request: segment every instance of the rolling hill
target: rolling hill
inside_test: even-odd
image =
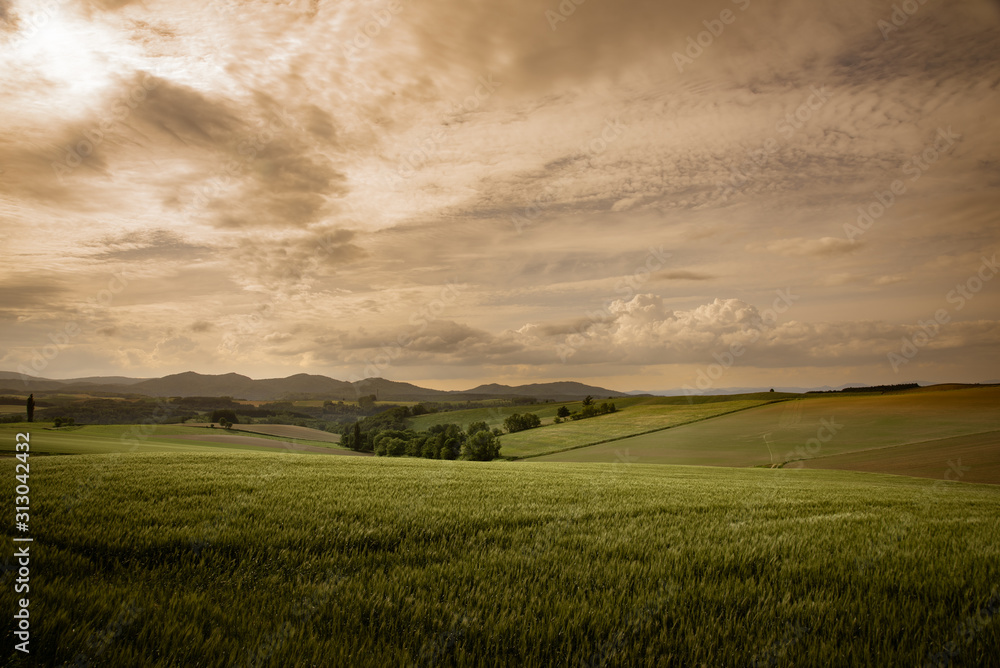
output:
[[[973,467],[973,473],[963,472],[963,480],[1000,483],[1000,387],[969,387],[962,389],[921,390],[885,395],[815,395],[768,405],[652,433],[538,457],[533,461],[592,462],[626,461],[640,463],[747,467],[781,465],[814,468],[834,468],[941,478],[949,469],[949,461],[961,460],[961,466]],[[560,426],[518,433],[543,443],[546,431]]]
[[[540,383],[513,387],[499,384],[484,385],[465,391],[448,391],[423,388],[409,383],[373,378],[352,382],[342,381],[324,376],[301,373],[284,378],[254,379],[235,373],[208,375],[189,371],[153,379],[139,379],[120,377],[95,377],[61,380],[30,377],[15,372],[0,372],[0,393],[14,394],[32,392],[89,393],[111,395],[141,395],[153,397],[190,396],[226,396],[238,399],[265,401],[296,399],[326,399],[352,401],[362,396],[375,394],[381,401],[468,401],[530,396],[542,401],[568,401],[579,400],[588,395],[599,397],[625,397],[624,393],[575,382]]]

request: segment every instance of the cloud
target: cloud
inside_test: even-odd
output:
[[[88,245],[102,250],[88,256],[91,260],[100,261],[130,262],[153,261],[189,261],[203,257],[213,251],[209,246],[189,243],[179,234],[169,230],[159,229],[141,229],[129,231],[118,235],[108,235]]]
[[[71,287],[48,278],[23,274],[19,276],[6,279],[0,287],[0,305],[6,309],[43,309],[54,298],[66,295],[71,292]]]
[[[764,250],[782,255],[795,257],[800,256],[828,256],[849,253],[857,250],[861,247],[861,243],[844,238],[825,237],[818,239],[796,238],[778,239],[763,246]],[[748,250],[758,250],[762,246],[755,244],[748,246]]]
[[[189,327],[189,330],[195,333],[203,333],[208,332],[213,330],[215,326],[214,324],[208,321],[202,320],[193,322]]]
[[[888,3],[791,0],[706,5],[684,0],[567,3],[521,0],[505,3],[407,2],[364,41],[378,3],[241,3],[238,23],[227,12],[235,3],[148,3],[96,0],[68,3],[35,31],[22,20],[33,5],[0,0],[5,39],[0,51],[1,113],[7,122],[0,143],[1,240],[7,257],[0,303],[13,356],[28,351],[66,318],[115,335],[65,351],[64,364],[168,365],[198,359],[210,369],[238,364],[278,376],[288,364],[315,371],[363,361],[408,330],[415,337],[393,362],[404,373],[487,373],[576,375],[580,369],[667,374],[676,366],[711,363],[713,352],[753,336],[753,324],[785,285],[804,287],[792,321],[765,327],[740,363],[771,369],[783,365],[878,364],[884,352],[998,246],[995,219],[1000,138],[991,119],[1000,15],[993,0],[928,4],[886,39],[875,22],[892,14]],[[978,373],[990,326],[955,324],[924,353],[962,375]],[[854,245],[842,231],[898,180],[907,187]],[[725,7],[737,17],[680,71],[675,60]],[[407,325],[448,284],[462,285],[459,298],[416,336]],[[948,126],[963,138],[911,181],[913,163]],[[119,270],[130,276],[127,288],[104,310],[84,308]],[[991,322],[997,293],[984,290],[961,314],[970,322]],[[669,249],[668,257],[649,265],[650,248]],[[961,357],[961,340],[978,348]],[[235,336],[232,353],[218,339]],[[21,281],[38,276],[36,292]]]
[[[683,270],[668,270],[666,271],[658,272],[652,276],[654,280],[664,280],[673,281],[677,280],[698,281],[704,281],[714,279],[718,277],[705,273]]]

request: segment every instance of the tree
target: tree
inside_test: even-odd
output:
[[[217,409],[219,410],[214,410],[211,416],[211,422],[219,422],[221,427],[224,418],[230,425],[230,427],[234,424],[239,424],[238,418],[233,410],[227,409]]]
[[[488,461],[494,459],[499,456],[500,446],[500,442],[497,436],[487,429],[478,431],[471,435],[462,447],[461,452],[463,459],[481,461]]]
[[[513,433],[541,426],[540,418],[534,413],[519,414],[515,413],[507,417],[504,422],[504,426],[509,433]]]
[[[27,422],[31,423],[33,420],[35,405],[35,401],[32,394],[29,394],[26,405],[27,418]]]
[[[591,395],[587,395],[583,401],[583,405],[584,407],[591,406],[593,403],[593,398]]]
[[[566,418],[570,416],[571,412],[569,408],[565,405],[563,405],[558,408],[557,415],[560,418]]]
[[[233,423],[224,417],[219,420],[220,427],[221,427],[227,430],[231,429]]]
[[[356,421],[354,425],[353,432],[354,437],[352,444],[353,449],[358,450],[364,450],[364,445],[363,438],[359,421]]]
[[[490,431],[489,425],[484,421],[477,421],[479,422],[474,422],[469,425],[466,432],[468,436],[472,436],[479,432],[484,431]]]

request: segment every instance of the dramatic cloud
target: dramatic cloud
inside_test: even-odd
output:
[[[995,117],[1000,7],[994,0],[925,3],[904,17],[890,0],[665,2],[412,2],[76,0],[54,3],[0,0],[0,115],[0,236],[7,260],[0,274],[0,366],[16,370],[69,326],[77,332],[44,367],[45,375],[155,374],[193,369],[274,377],[302,370],[345,378],[369,373],[453,388],[489,381],[578,378],[634,389],[677,388],[743,345],[716,385],[807,384],[995,379],[1000,291],[990,259],[999,251],[1000,133]],[[911,342],[942,309],[948,320],[919,347]],[[892,364],[910,340],[914,355]]]

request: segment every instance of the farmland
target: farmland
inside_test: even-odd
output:
[[[796,463],[807,468],[862,471],[963,481],[1000,484],[1000,431],[983,433],[905,445],[887,447],[816,458]]]
[[[34,434],[33,453],[38,454],[88,454],[137,452],[142,453],[156,452],[197,454],[219,450],[254,450],[279,448],[292,452],[322,451],[337,454],[348,452],[331,443],[314,440],[288,440],[272,436],[232,433],[222,430],[176,425],[90,425],[53,429],[51,423],[17,423],[0,425],[0,452],[13,453],[16,432],[29,430]]]
[[[326,443],[340,443],[340,435],[329,432],[302,426],[277,424],[239,424],[232,426],[234,431],[273,437],[289,440],[295,440],[312,441]],[[207,427],[209,423],[187,423],[187,426]]]
[[[991,487],[832,471],[495,462],[488,463],[342,458],[216,450],[194,457],[160,453],[37,458],[31,461],[35,551],[32,562],[33,665],[90,661],[92,665],[484,665],[919,665],[951,646],[962,665],[987,665],[1000,643],[1000,591],[1000,491]],[[13,476],[2,476],[2,494],[11,498]],[[12,610],[12,587],[3,587],[4,606]]]
[[[638,404],[612,414],[504,435],[501,440],[501,454],[506,457],[523,457],[568,450],[606,441],[620,439],[636,434],[641,434],[760,406],[766,403],[758,400],[744,401],[733,401],[687,405]]]
[[[565,405],[572,413],[582,409],[582,402],[548,403],[524,406],[483,408],[439,413],[410,418],[410,426],[417,430],[424,430],[436,424],[454,423],[466,428],[474,422],[484,421],[492,427],[502,428],[506,417],[515,413],[533,413],[539,416],[544,428],[509,434],[501,438],[502,456],[509,458],[529,457],[576,448],[662,429],[685,423],[783,400],[796,395],[784,395],[776,393],[702,397],[656,397],[642,396],[611,399],[620,412],[578,421],[568,421],[557,425],[553,423],[559,408]]]
[[[655,433],[547,456],[539,459],[546,461],[589,462],[616,462],[625,458],[635,462],[729,466],[764,466],[803,459],[980,434],[1000,429],[1000,387],[985,387],[956,390],[857,396],[815,396],[765,406]],[[905,457],[907,449],[897,449],[893,454]],[[943,471],[948,458],[938,458]]]

